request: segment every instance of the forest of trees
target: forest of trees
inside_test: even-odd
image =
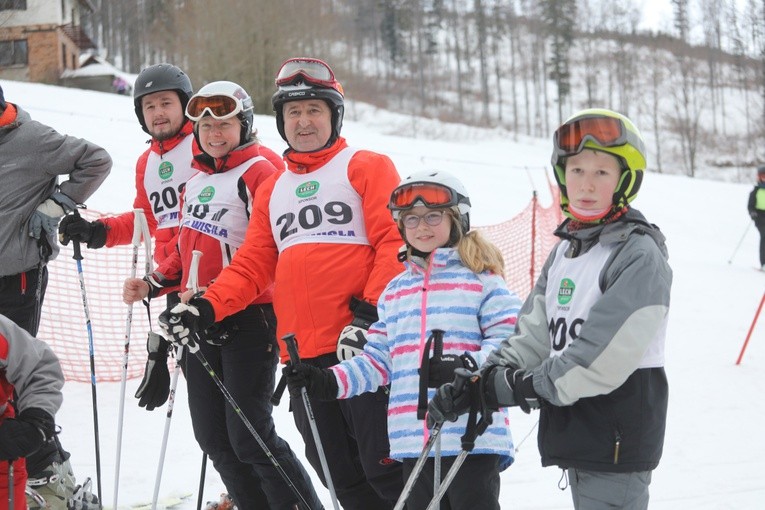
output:
[[[765,0],[671,0],[674,15],[671,33],[639,32],[640,11],[635,0],[330,0],[92,0],[99,7],[87,22],[96,42],[111,62],[134,74],[146,65],[166,61],[185,68],[197,88],[210,81],[224,79],[238,82],[251,91],[258,113],[270,113],[274,74],[285,57],[314,56],[329,62],[351,98],[395,111],[481,126],[500,127],[518,134],[547,137],[561,120],[582,107],[609,107],[629,115],[641,126],[651,147],[655,170],[695,175],[701,158],[713,158],[717,167],[753,165],[765,159],[765,153],[759,149],[765,139]]]

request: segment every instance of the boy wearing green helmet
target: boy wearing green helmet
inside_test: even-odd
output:
[[[626,116],[603,108],[579,111],[555,131],[552,162],[561,193],[561,207],[568,218],[554,232],[561,240],[547,259],[537,283],[520,312],[515,333],[501,344],[473,379],[484,410],[516,405],[526,412],[538,408],[540,413],[538,442],[543,466],[555,465],[563,469],[572,490],[574,508],[592,510],[615,508],[635,510],[647,508],[652,470],[656,468],[662,455],[669,389],[664,368],[664,349],[672,276],[662,233],[629,204],[638,192],[646,164],[644,143],[638,130]],[[429,406],[431,420],[452,420],[469,409],[471,390],[451,383],[440,387]]]

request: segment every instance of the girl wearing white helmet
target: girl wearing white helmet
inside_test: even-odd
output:
[[[646,164],[644,143],[638,130],[626,116],[602,108],[580,111],[555,131],[552,162],[561,192],[561,206],[568,218],[554,233],[562,239],[552,251],[521,312],[515,332],[489,358],[479,377],[483,407],[519,406],[524,412],[540,408],[538,442],[543,466],[557,465],[565,472],[576,509],[647,509],[652,472],[661,459],[668,403],[668,386],[664,366],[664,348],[672,278],[663,234],[629,204],[637,194]],[[466,410],[460,399],[464,392],[452,385],[441,387],[428,410],[447,419]]]
[[[403,462],[405,480],[409,477],[431,432],[425,413],[428,400],[439,386],[453,380],[457,368],[477,369],[513,330],[521,302],[508,288],[503,278],[504,262],[498,249],[469,227],[470,200],[464,185],[453,176],[441,171],[426,171],[407,177],[392,193],[389,206],[406,243],[402,258],[406,260],[406,269],[389,283],[378,301],[378,320],[370,327],[367,342],[355,357],[325,370],[308,365],[297,365],[295,375],[287,377],[290,385],[299,386],[307,382],[308,393],[316,398],[328,400],[349,398],[390,384],[388,428],[392,457]],[[452,509],[499,509],[499,473],[511,464],[514,457],[512,440],[505,411],[497,411],[485,433],[476,439],[474,448],[444,495],[445,505]],[[408,509],[426,509],[434,493],[434,454],[432,450],[422,474],[418,476],[406,502]],[[456,423],[445,426],[441,432],[442,469],[447,472],[462,448],[461,438],[467,427],[468,417],[464,416]]]

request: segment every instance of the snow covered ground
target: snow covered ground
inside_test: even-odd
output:
[[[670,405],[664,456],[653,477],[651,503],[652,509],[761,509],[765,503],[765,440],[761,430],[765,422],[762,395],[765,390],[765,317],[760,317],[741,365],[734,365],[765,290],[765,274],[752,269],[757,265],[757,234],[750,227],[736,256],[728,263],[749,222],[745,207],[750,186],[697,180],[649,173],[634,205],[666,233],[674,275],[673,298],[667,346],[667,369],[670,385]],[[363,105],[349,105],[343,132],[352,145],[390,154],[402,175],[434,167],[460,175],[472,195],[474,224],[485,225],[509,219],[527,204],[535,187],[547,204],[546,176],[551,146],[549,140],[513,137],[497,132],[401,117]],[[2,81],[6,99],[25,107],[35,119],[51,125],[62,132],[90,139],[108,149],[116,163],[111,175],[89,202],[90,207],[103,212],[122,212],[132,208],[135,158],[145,149],[148,136],[139,129],[129,97],[32,84]],[[512,410],[511,423],[518,450],[516,463],[502,474],[502,508],[553,509],[571,508],[570,493],[558,489],[559,469],[541,468],[536,447],[536,416]],[[164,410],[144,411],[132,397],[139,380],[128,381],[120,481],[120,508],[151,500],[165,415]],[[183,384],[179,385],[160,497],[191,495],[179,508],[194,509],[202,455],[192,435]],[[77,478],[96,477],[90,384],[66,383],[64,405],[58,417],[63,445],[71,452]],[[108,508],[113,502],[119,383],[98,385],[103,498]],[[299,454],[303,444],[284,403],[274,410],[278,429]],[[271,117],[262,116],[255,119],[264,144],[279,152],[285,147]],[[422,126],[422,132],[437,133],[437,139],[413,139],[381,134],[394,132],[401,121]],[[210,464],[204,490],[205,500],[215,499],[225,489]],[[330,495],[314,480],[327,508],[331,508]],[[124,322],[122,311],[113,320]]]

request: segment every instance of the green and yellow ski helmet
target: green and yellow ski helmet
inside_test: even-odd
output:
[[[565,179],[565,166],[566,158],[579,153],[586,148],[608,153],[618,157],[622,170],[621,177],[613,196],[613,210],[621,210],[637,196],[646,166],[645,143],[638,129],[630,119],[619,113],[606,109],[585,109],[575,114],[565,121],[554,133],[554,148],[552,156],[552,163],[555,177],[561,192],[561,207],[566,215],[571,217],[568,208],[569,203]]]

